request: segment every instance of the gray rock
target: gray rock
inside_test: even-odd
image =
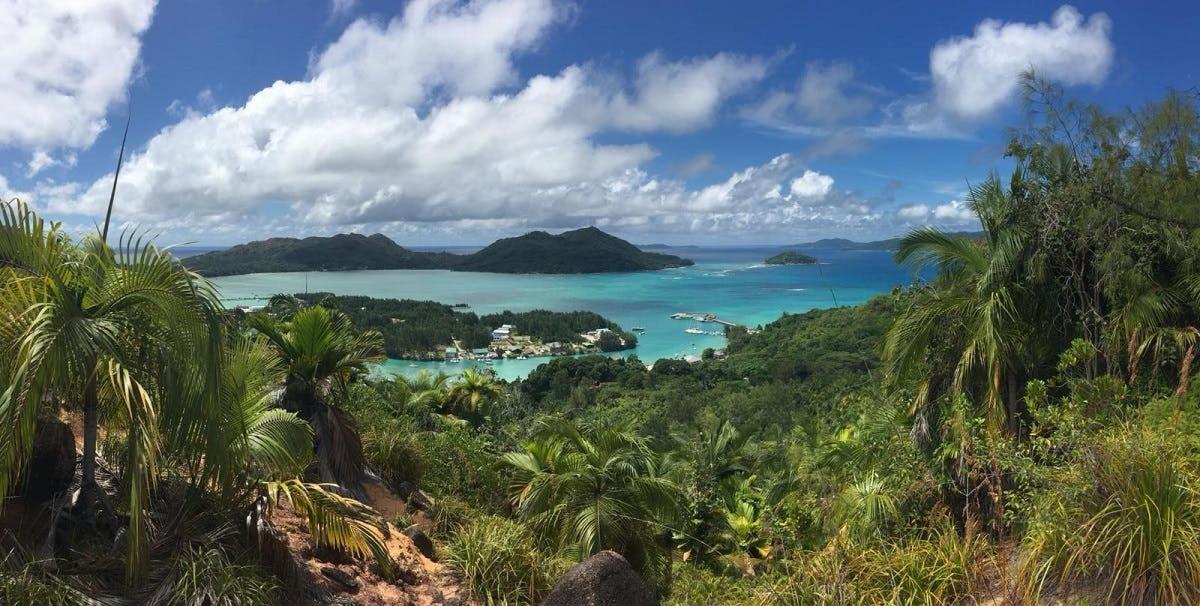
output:
[[[408,505],[417,511],[432,512],[435,503],[434,499],[419,489],[413,489],[410,494],[406,497]]]
[[[437,555],[432,541],[423,531],[420,527],[414,524],[404,529],[403,534],[409,538],[423,555],[433,561],[437,561]]]
[[[321,568],[321,573],[325,576],[349,589],[353,591],[359,589],[361,584],[357,579],[337,568],[327,566]]]
[[[40,415],[36,422],[29,463],[21,485],[14,492],[34,502],[44,502],[68,489],[74,477],[76,466],[76,454],[74,438],[71,429],[66,423],[55,417],[47,415]]]
[[[541,602],[541,606],[657,606],[658,600],[653,591],[649,588],[622,556],[612,551],[603,551],[573,566],[557,583],[549,595]]]

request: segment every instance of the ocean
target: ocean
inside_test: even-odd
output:
[[[853,305],[913,281],[912,270],[896,265],[888,251],[803,250],[821,260],[819,265],[766,266],[762,261],[783,249],[777,246],[747,246],[739,247],[656,247],[650,250],[678,255],[696,261],[692,267],[646,272],[579,275],[523,275],[420,270],[399,270],[255,274],[213,278],[226,305],[261,305],[271,294],[326,291],[338,294],[436,301],[447,304],[466,303],[471,311],[481,314],[509,310],[547,309],[556,311],[589,310],[602,314],[628,330],[642,326],[638,347],[618,355],[636,355],[644,362],[692,354],[699,355],[706,348],[724,346],[724,336],[685,333],[690,326],[709,331],[720,329],[720,325],[671,319],[673,312],[711,312],[724,320],[752,327],[768,323],[785,312],[796,313],[818,308]],[[381,370],[408,375],[427,370],[457,374],[473,363],[418,362],[390,359]],[[518,379],[552,358],[533,358],[525,360],[500,360],[489,366],[501,379]],[[453,252],[471,252],[456,247]]]

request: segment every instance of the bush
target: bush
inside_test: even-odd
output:
[[[394,490],[403,482],[409,482],[415,485],[419,485],[428,466],[428,458],[423,447],[412,434],[384,434],[376,432],[367,435],[364,441],[364,453],[371,468]]]
[[[446,540],[456,533],[472,519],[479,515],[477,511],[461,499],[450,496],[440,496],[435,503],[431,513],[433,524],[433,536],[441,540]]]
[[[486,604],[537,604],[566,567],[555,559],[544,556],[537,548],[533,537],[524,526],[511,520],[495,516],[482,516],[461,529],[448,544],[446,560],[461,577],[463,586],[474,599]]]
[[[452,427],[443,431],[420,433],[417,439],[421,440],[428,456],[428,467],[425,476],[424,489],[436,496],[451,495],[460,495],[472,505],[490,511],[497,511],[502,503],[507,485],[506,476],[502,475],[491,438],[468,427]]]
[[[1118,431],[1101,441],[1090,455],[1079,462],[1090,482],[1081,495],[1063,499],[1054,489],[1041,497],[1050,514],[1036,519],[1025,538],[1017,575],[1026,598],[1034,602],[1047,587],[1058,582],[1086,581],[1103,585],[1108,599],[1125,603],[1192,604],[1200,600],[1200,490],[1193,456],[1166,428]]]
[[[265,605],[278,603],[278,583],[274,578],[266,575],[255,565],[235,562],[220,546],[194,547],[183,553],[175,563],[166,580],[159,585],[157,590],[148,602],[172,606],[203,604],[210,606],[239,606],[248,604]]]
[[[0,557],[0,604],[15,606],[83,606],[93,603],[89,596],[63,579],[56,576],[41,562],[27,562],[22,554],[14,551]]]

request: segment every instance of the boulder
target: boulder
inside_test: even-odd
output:
[[[77,461],[74,437],[70,428],[65,422],[53,416],[43,415],[37,417],[29,464],[17,493],[35,502],[44,502],[68,489],[74,477]]]
[[[422,511],[428,513],[432,512],[435,503],[432,497],[430,497],[425,493],[419,489],[413,489],[407,497],[407,504],[413,509],[417,511]]]
[[[603,551],[575,565],[560,579],[547,597],[541,602],[541,606],[657,606],[658,602],[656,595],[645,583],[622,556],[612,551]]]
[[[361,584],[355,577],[337,568],[329,566],[325,566],[320,569],[322,575],[338,583],[347,589],[354,591],[360,588]]]
[[[409,538],[420,552],[426,557],[433,561],[437,560],[435,548],[431,540],[419,526],[414,524],[404,529],[403,534]]]

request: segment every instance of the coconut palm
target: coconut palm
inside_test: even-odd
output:
[[[210,284],[177,264],[169,253],[134,235],[124,235],[114,249],[96,234],[73,243],[55,222],[48,224],[20,202],[0,203],[0,363],[0,493],[7,492],[28,458],[37,413],[50,402],[80,409],[83,420],[82,488],[76,505],[84,514],[93,511],[95,499],[104,495],[96,485],[96,442],[101,420],[119,427],[126,440],[122,494],[129,518],[129,574],[132,581],[144,567],[147,504],[156,480],[165,430],[181,445],[202,442],[206,423],[216,406],[220,364],[221,306]],[[184,385],[207,387],[190,406],[183,406],[172,396]]]
[[[247,319],[248,325],[264,335],[283,361],[286,368],[284,389],[280,397],[282,406],[309,421],[315,431],[318,468],[322,481],[335,483],[362,496],[361,482],[365,475],[365,460],[356,423],[352,416],[331,402],[331,392],[344,388],[346,384],[367,374],[371,363],[385,360],[382,335],[374,331],[357,332],[347,316],[336,310],[316,306],[297,310],[288,320],[279,320],[264,314],[256,314]]]
[[[903,237],[896,255],[897,262],[913,264],[918,271],[932,265],[939,271],[932,286],[920,292],[898,316],[884,338],[883,353],[887,374],[893,382],[919,374],[915,410],[919,426],[928,420],[929,407],[944,395],[965,394],[972,398],[993,429],[1017,430],[1020,419],[1021,386],[1024,382],[1031,324],[1024,306],[1031,294],[1023,288],[1021,269],[1027,250],[1028,233],[1017,219],[1018,203],[1024,187],[1020,171],[1014,173],[1011,189],[1006,190],[995,176],[971,190],[968,201],[983,226],[983,237],[979,239],[948,234],[933,228],[918,229]]]
[[[659,458],[644,439],[618,427],[599,425],[577,425],[561,419],[551,419],[542,422],[533,440],[525,444],[523,451],[507,453],[503,459],[514,471],[510,496],[518,514],[548,540],[582,558],[608,548],[621,553],[644,575],[654,578],[669,566],[664,540],[675,521],[679,493],[674,484],[661,475]]]
[[[495,402],[499,399],[503,392],[501,385],[496,381],[493,374],[475,369],[466,369],[450,389],[447,400],[448,408],[451,413],[471,421],[477,425],[490,415],[491,409]]]

